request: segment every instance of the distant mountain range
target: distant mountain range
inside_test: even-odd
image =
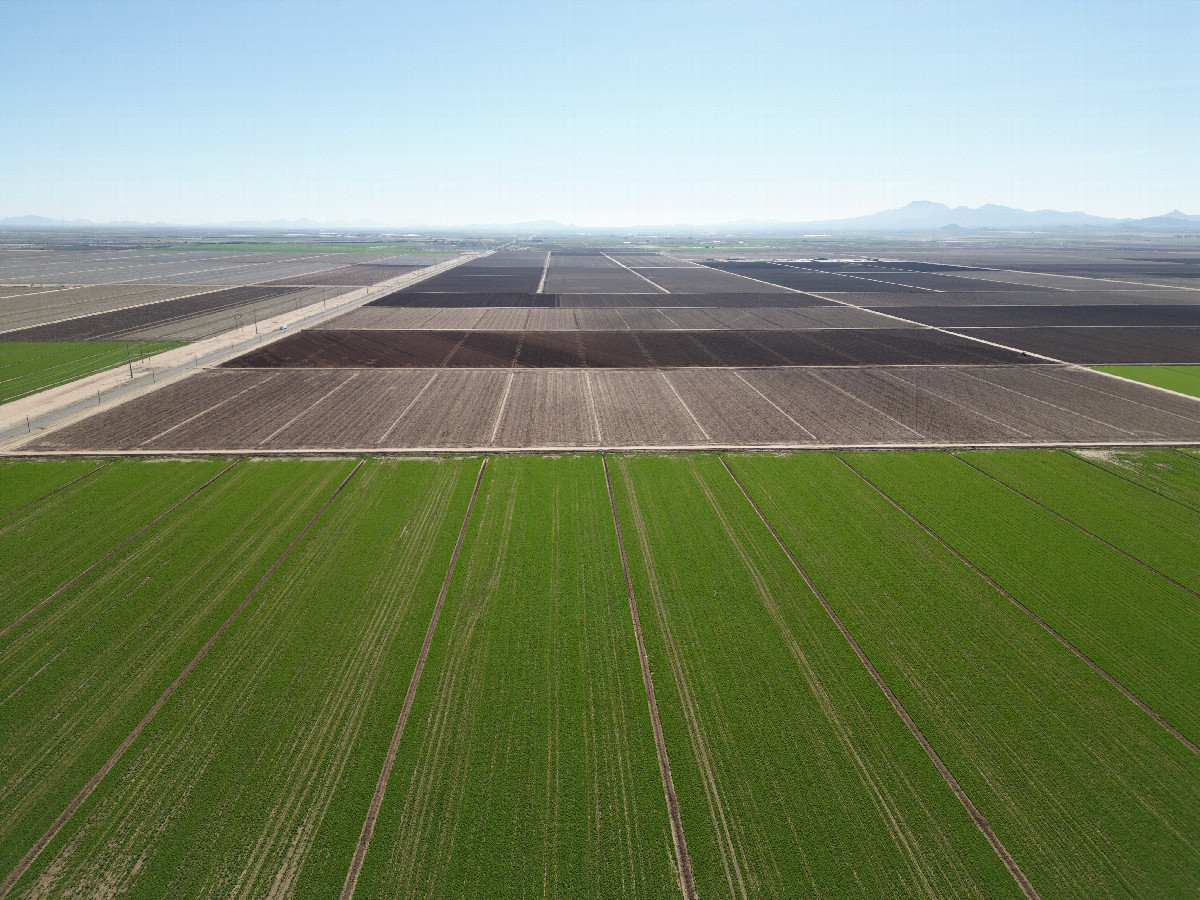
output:
[[[868,232],[993,231],[1069,231],[1200,232],[1200,215],[1189,215],[1176,210],[1163,215],[1138,219],[1101,217],[1084,213],[1049,210],[1029,211],[992,204],[976,208],[956,207],[929,201],[914,201],[900,208],[857,217],[810,222],[748,221],[700,226],[682,224],[651,227],[583,227],[550,221],[452,226],[434,226],[413,224],[383,226],[371,221],[322,223],[310,219],[226,222],[187,226],[161,222],[149,223],[126,221],[99,223],[88,220],[63,220],[30,215],[0,219],[1,228],[64,229],[114,228],[127,229],[222,229],[320,231],[329,229],[379,231],[399,228],[441,232],[544,233],[567,232],[613,232],[632,233],[713,230],[744,232]]]
[[[1094,229],[1142,231],[1200,231],[1200,215],[1188,215],[1176,210],[1163,215],[1139,219],[1101,217],[1079,212],[1066,212],[1051,210],[1028,211],[994,204],[987,204],[974,209],[963,206],[952,208],[944,204],[926,201],[915,201],[900,208],[859,217],[804,223],[805,226],[840,231],[895,231],[972,230],[1090,230]]]

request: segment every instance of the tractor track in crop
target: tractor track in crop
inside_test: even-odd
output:
[[[55,820],[50,827],[19,862],[0,885],[0,898],[6,897],[24,874],[93,792],[193,670],[204,658],[228,628],[321,517],[366,461],[361,459],[353,469],[231,613],[185,667],[108,759]],[[233,466],[231,465],[195,492],[197,493]]]
[[[354,895],[359,877],[384,798],[388,782],[422,674],[431,646],[434,634],[451,582],[470,521],[487,463],[486,456],[481,464],[441,589],[439,593],[404,701],[359,838],[341,894],[342,900],[350,900]]]
[[[661,720],[659,715],[650,666],[646,650],[616,504],[606,454],[602,454],[602,460],[630,609],[655,741],[660,771],[672,829],[672,838],[679,868],[680,888],[686,900],[697,900],[698,896],[681,816],[681,811],[674,785]]]
[[[988,821],[974,804],[878,671],[845,625],[745,487],[723,456],[719,455],[723,466],[820,603],[909,730],[1001,860],[1028,900],[1040,900],[1037,891],[992,828]]]

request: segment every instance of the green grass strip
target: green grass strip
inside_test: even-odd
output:
[[[1177,365],[1173,366],[1095,366],[1097,370],[1132,380],[1150,384],[1193,396],[1200,397],[1200,366]]]
[[[809,453],[784,456],[732,455],[731,465],[951,771],[1043,897],[1083,898],[1185,896],[1200,876],[1200,759],[833,455]],[[856,453],[843,455],[893,496],[945,487],[936,503],[968,514],[974,530],[987,534],[999,518],[1019,528],[1032,518],[1026,510],[1001,510],[964,482],[943,484],[949,472],[913,463],[929,457],[972,471],[946,454]],[[1030,547],[1051,558],[1057,550],[1036,527],[1026,528]],[[1047,589],[1061,589],[1071,576],[1067,574]]]
[[[715,455],[661,456],[612,457],[610,463],[648,653],[699,896],[1021,897],[1020,889],[878,686]]]
[[[81,342],[0,342],[0,403],[8,402],[54,387],[69,383],[91,375],[127,364],[130,359],[135,363],[140,359],[183,346],[183,342],[145,342],[139,341]]]
[[[139,542],[132,544],[3,639],[0,652],[0,743],[0,805],[9,812],[0,823],[0,866],[7,874],[103,764],[325,500],[352,464],[288,460],[243,463]],[[103,801],[94,794],[71,822],[92,815]],[[116,771],[101,783],[100,792],[122,779]],[[55,843],[35,862],[35,869],[52,857]],[[134,834],[159,818],[149,817],[129,831]],[[204,665],[193,676],[203,677]]]
[[[508,455],[490,460],[400,749],[355,896],[424,898],[678,896],[669,823],[601,460],[590,455],[553,458]]]

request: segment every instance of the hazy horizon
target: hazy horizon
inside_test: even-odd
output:
[[[432,7],[376,2],[292,2],[167,5],[138,2],[56,2],[0,5],[0,114],[8,127],[0,149],[0,215],[181,224],[302,219],[432,227],[552,220],[581,227],[702,226],[747,221],[807,222],[870,214],[922,199],[971,208],[986,204],[1139,219],[1176,209],[1200,214],[1200,180],[1194,177],[1194,148],[1200,145],[1192,44],[1200,28],[1200,5],[1190,2],[1052,4],[1025,1],[996,7],[950,2],[753,2],[735,7],[711,2],[456,3]]]

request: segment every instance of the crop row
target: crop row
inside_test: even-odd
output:
[[[0,639],[0,748],[0,806],[8,811],[0,825],[0,868],[7,874],[87,783],[254,585],[350,466],[278,461],[241,464],[188,502],[185,514],[171,517],[119,551]],[[152,483],[157,469],[210,469],[213,465],[163,463],[135,468]],[[81,495],[101,498],[104,485],[96,482]],[[88,480],[107,478],[107,470]]]
[[[1025,876],[1043,898],[1184,895],[1200,873],[1200,757],[1097,673],[1098,664],[1185,734],[1194,734],[1196,622],[1184,589],[1129,556],[1145,550],[1105,508],[1132,507],[1152,528],[1167,527],[1184,486],[1200,487],[1196,457],[1172,451],[1180,460],[1168,483],[1160,470],[1041,452],[953,456],[945,453],[621,456],[609,459],[617,522],[597,455],[479,459],[227,461],[5,464],[0,485],[27,466],[33,486],[0,512],[0,560],[20,594],[6,606],[0,656],[0,859],[6,875],[97,772],[107,772],[19,881],[15,895],[332,896],[342,891],[361,833],[371,835],[355,896],[680,896],[682,865],[693,873],[697,896],[1019,897]],[[621,530],[666,749],[658,758],[616,528]],[[677,796],[685,845],[673,841],[662,762]],[[109,771],[101,768],[126,736],[136,737]]]

